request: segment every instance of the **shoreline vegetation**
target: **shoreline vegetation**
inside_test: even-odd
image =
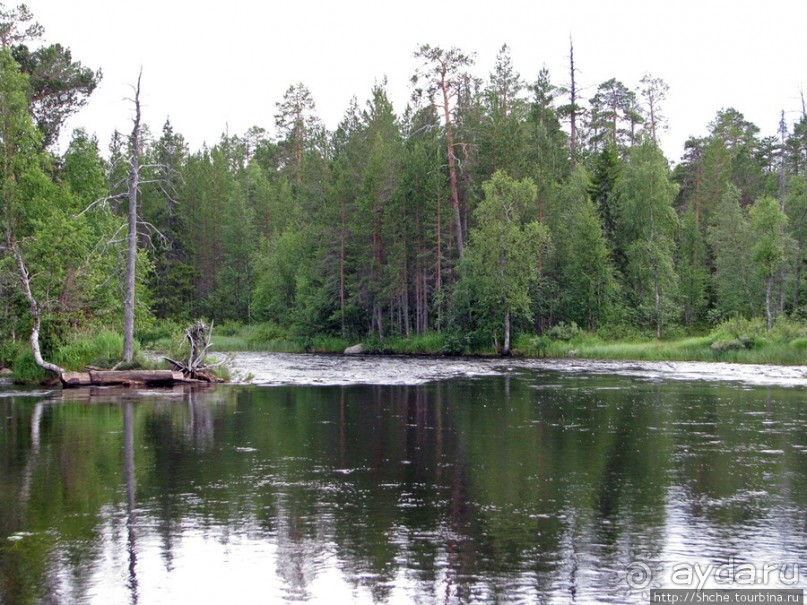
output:
[[[535,358],[568,358],[661,361],[694,361],[784,365],[807,365],[807,325],[781,318],[768,332],[764,320],[736,318],[723,322],[711,330],[698,334],[675,334],[661,339],[628,331],[592,333],[581,329],[575,324],[560,324],[540,335],[519,334],[512,348],[512,356]],[[366,355],[436,356],[500,356],[493,343],[481,342],[449,332],[432,332],[408,338],[401,337],[349,339],[326,335],[304,336],[289,334],[274,324],[246,324],[229,323],[219,327],[211,348],[214,352],[258,351],[273,352],[343,354],[348,347],[361,343]],[[143,340],[145,346],[160,349],[171,346],[171,337],[155,333]]]
[[[807,365],[807,325],[781,318],[769,332],[763,319],[752,320],[736,318],[723,322],[711,330],[700,334],[674,334],[662,339],[626,331],[592,333],[581,329],[574,323],[557,325],[541,335],[520,334],[513,343],[511,354],[516,357],[654,361],[690,361],[785,365]],[[212,339],[211,354],[220,356],[239,351],[257,351],[291,353],[343,354],[348,347],[361,343],[365,355],[494,357],[501,354],[493,344],[448,332],[442,333],[433,332],[408,338],[401,337],[353,339],[324,335],[300,336],[269,323],[244,324],[230,323],[218,327]],[[53,359],[68,371],[82,371],[86,368],[133,370],[157,370],[170,368],[161,356],[165,353],[181,358],[181,327],[171,322],[155,322],[151,329],[140,333],[131,364],[119,364],[122,336],[110,330],[78,337],[54,350]],[[30,347],[20,346],[11,364],[6,351],[5,365],[13,368],[12,377],[16,383],[54,383],[54,378],[35,365]],[[217,371],[219,378],[230,378],[224,363]]]

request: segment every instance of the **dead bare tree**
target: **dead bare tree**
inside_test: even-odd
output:
[[[131,362],[134,352],[134,327],[135,293],[138,217],[137,210],[137,201],[139,182],[140,133],[141,119],[140,92],[142,73],[142,68],[137,80],[134,99],[135,109],[134,123],[131,138],[131,153],[128,183],[128,238],[125,280],[124,309],[124,333],[123,362]]]
[[[134,88],[134,97],[129,99],[134,105],[133,127],[130,137],[127,176],[111,188],[120,191],[98,199],[84,209],[78,216],[90,210],[119,202],[124,199],[128,202],[126,226],[127,230],[126,239],[117,239],[123,228],[123,224],[110,240],[103,243],[104,247],[126,241],[126,253],[124,279],[124,341],[122,359],[125,363],[131,362],[134,354],[134,331],[136,300],[136,272],[138,249],[138,243],[141,237],[151,243],[152,235],[156,235],[161,241],[168,241],[157,227],[141,218],[139,212],[138,197],[143,186],[150,185],[156,186],[172,203],[177,203],[171,192],[170,168],[159,164],[143,164],[140,160],[143,143],[141,102],[140,98],[142,74],[142,68]],[[162,169],[167,175],[157,178],[143,178],[143,170]]]
[[[569,53],[570,63],[570,105],[569,110],[571,128],[570,137],[570,150],[573,167],[576,163],[577,151],[577,92],[575,75],[576,73],[574,61],[573,41],[570,35],[570,49]]]
[[[213,321],[209,326],[199,319],[194,325],[185,330],[184,336],[189,348],[188,359],[187,363],[164,357],[174,368],[180,371],[187,378],[209,382],[221,382],[222,380],[210,372],[215,365],[209,366],[205,364],[208,351],[212,343]]]
[[[22,255],[15,242],[11,242],[9,236],[7,244],[17,264],[19,274],[25,298],[28,303],[33,322],[29,340],[32,348],[35,362],[38,366],[44,369],[61,375],[64,371],[62,368],[55,364],[45,361],[42,356],[39,341],[39,337],[41,326],[41,312],[40,307],[33,295],[31,289],[29,275],[23,259]]]

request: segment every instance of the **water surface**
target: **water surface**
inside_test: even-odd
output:
[[[807,559],[807,412],[803,385],[787,369],[733,374],[708,364],[678,371],[640,364],[610,365],[577,361],[548,363],[489,360],[416,360],[256,354],[237,356],[236,366],[258,384],[229,385],[198,391],[51,391],[0,385],[0,603],[350,603],[544,603],[647,602],[647,589],[670,585],[674,565],[761,568],[765,563],[780,566],[766,577],[768,587],[804,588],[807,571],[797,566]]]

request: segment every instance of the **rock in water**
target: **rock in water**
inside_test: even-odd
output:
[[[364,353],[364,351],[363,344],[360,343],[353,346],[349,347],[345,349],[344,354],[360,354]]]

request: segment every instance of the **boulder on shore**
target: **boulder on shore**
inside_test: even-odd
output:
[[[364,348],[362,343],[357,344],[345,349],[344,354],[350,355],[351,354],[360,354],[364,353]]]

